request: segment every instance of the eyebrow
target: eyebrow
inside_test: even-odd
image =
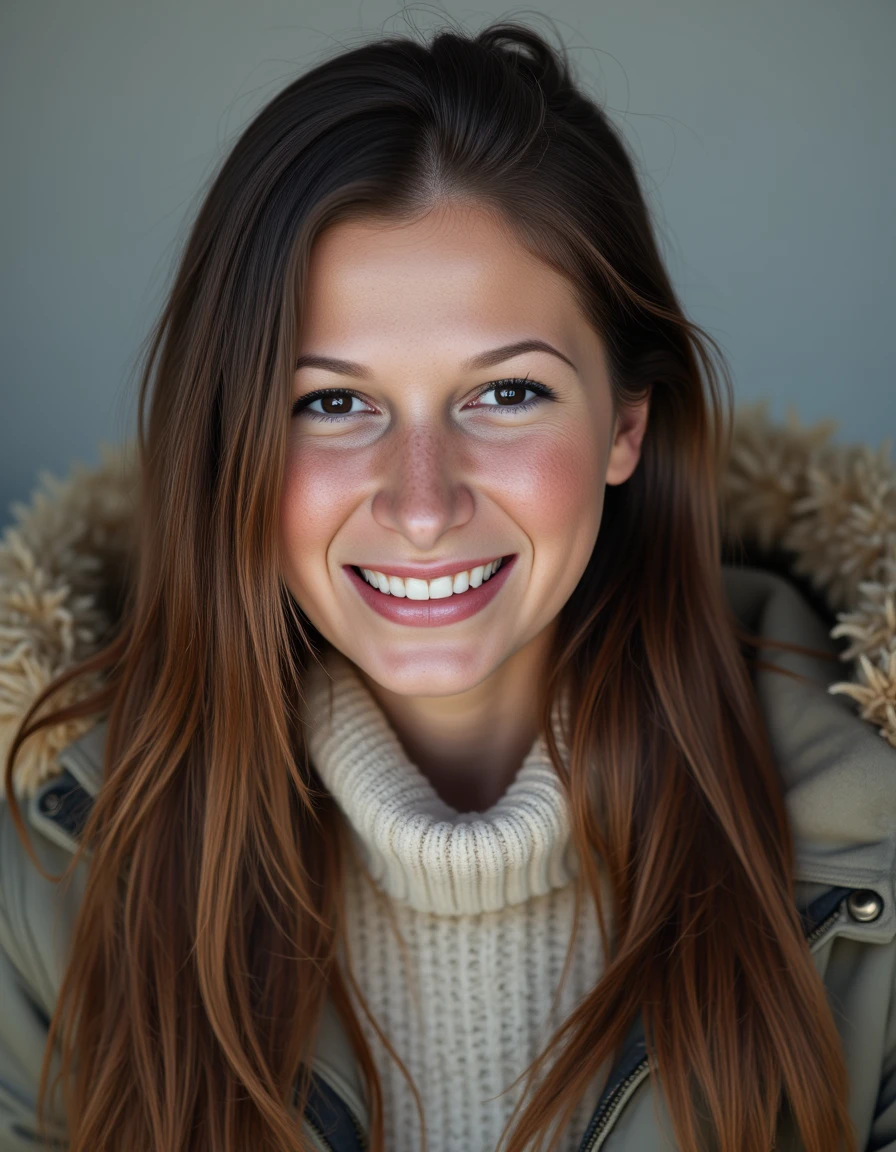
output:
[[[545,341],[532,338],[511,343],[480,353],[464,362],[461,366],[462,370],[469,371],[488,368],[513,357],[527,352],[540,351],[556,356],[575,370],[575,364],[560,351]],[[343,375],[364,379],[368,379],[371,373],[365,366],[353,361],[319,355],[307,354],[298,358],[295,367],[296,371],[304,367],[315,367]]]

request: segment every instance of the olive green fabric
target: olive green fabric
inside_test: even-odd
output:
[[[846,1056],[851,1086],[850,1107],[860,1150],[896,1152],[896,753],[874,726],[860,719],[847,699],[826,690],[842,671],[837,663],[763,648],[761,659],[799,673],[799,680],[762,668],[755,672],[756,688],[784,787],[796,844],[795,895],[800,908],[834,885],[854,891],[810,948],[824,982]],[[50,1017],[55,1003],[90,858],[82,861],[66,894],[37,874],[21,845],[6,801],[0,801],[0,1152],[34,1152],[34,1101]],[[828,625],[788,579],[765,569],[723,567],[727,598],[737,618],[752,632],[836,653]],[[588,1152],[657,1152],[675,1146],[669,1119],[656,1076],[646,1070],[627,1081]],[[345,1036],[328,1006],[315,1066],[365,1126],[367,1122],[360,1077]],[[52,777],[25,804],[29,834],[44,866],[59,875],[75,843],[46,810],[45,798],[55,785]],[[60,770],[66,767],[86,791],[94,795],[100,786],[104,725],[98,724],[59,755]],[[801,1149],[791,1125],[782,1119],[777,1152]],[[64,1148],[64,1120],[57,1111],[58,1147]]]

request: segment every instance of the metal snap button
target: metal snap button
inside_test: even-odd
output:
[[[877,893],[871,890],[855,890],[848,895],[847,902],[847,908],[849,913],[854,920],[862,922],[874,921],[880,916],[883,909],[883,901]]]
[[[50,791],[43,796],[41,804],[43,810],[49,813],[53,813],[57,811],[61,805],[61,799],[55,791]]]

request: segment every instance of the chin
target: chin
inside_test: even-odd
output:
[[[473,689],[485,679],[502,662],[486,660],[480,650],[478,654],[469,650],[476,645],[474,641],[464,645],[456,644],[452,651],[440,650],[440,645],[430,642],[417,651],[409,650],[401,651],[398,645],[394,651],[349,657],[363,673],[386,690],[399,696],[416,697],[444,697],[462,694]]]

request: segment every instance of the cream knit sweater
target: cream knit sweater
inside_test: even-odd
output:
[[[351,662],[331,647],[325,657],[326,674],[313,664],[306,699],[309,751],[319,775],[340,806],[367,870],[349,865],[346,894],[347,946],[352,969],[371,1010],[407,1067],[422,1097],[428,1152],[493,1152],[523,1085],[504,1091],[544,1047],[558,1024],[596,983],[602,968],[600,937],[589,899],[582,900],[582,922],[552,1027],[547,1015],[561,975],[572,924],[576,853],[570,840],[565,798],[541,737],[536,740],[502,799],[486,812],[461,814],[446,804],[404,752],[393,729]],[[420,1152],[423,1146],[417,1109],[408,1083],[362,1011],[359,1016],[383,1083],[388,1152]],[[596,1102],[597,1079],[564,1134],[563,1152],[575,1152]],[[408,950],[405,957],[391,923],[392,916]]]

